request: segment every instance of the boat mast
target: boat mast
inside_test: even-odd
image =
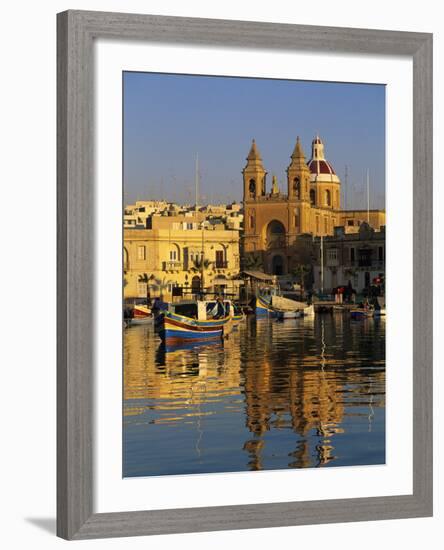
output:
[[[199,195],[199,164],[198,153],[196,153],[195,168],[195,208],[196,212],[198,211]]]
[[[369,169],[367,169],[367,223],[370,224],[370,215],[369,213],[370,209],[369,205],[370,205],[369,184]]]
[[[324,263],[323,244],[323,236],[321,236],[320,239],[321,239],[320,244],[321,264],[321,294],[323,294],[324,288]]]
[[[202,246],[201,259],[201,267],[200,265],[201,271],[201,294],[203,298],[204,288],[204,260],[205,262],[204,255],[204,226],[203,221],[201,225],[202,230],[201,239],[202,237],[201,248]]]

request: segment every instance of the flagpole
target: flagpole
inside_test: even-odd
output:
[[[370,224],[370,216],[369,212],[370,208],[370,204],[369,185],[369,170],[367,167],[367,223]]]
[[[198,153],[196,153],[195,170],[195,199],[196,206],[195,208],[197,213],[198,208],[199,198],[199,164]]]
[[[324,292],[324,263],[323,244],[323,236],[321,236],[320,239],[321,239],[320,243],[321,261],[321,294],[325,293]]]

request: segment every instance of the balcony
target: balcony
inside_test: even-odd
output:
[[[368,268],[381,269],[385,269],[385,262],[382,260],[369,259],[365,258],[361,258],[361,259],[347,262],[349,263],[347,264],[352,267]]]
[[[173,260],[163,261],[163,270],[166,271],[180,271],[183,269],[183,265],[181,261]]]

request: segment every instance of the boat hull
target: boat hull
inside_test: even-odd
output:
[[[259,296],[256,298],[256,302],[255,313],[257,317],[274,317],[276,316],[276,312],[266,300]]]
[[[224,328],[230,317],[208,321],[201,321],[166,312],[163,316],[161,329],[159,333],[162,340],[171,345],[177,344],[190,341],[202,341],[217,340],[222,337]]]

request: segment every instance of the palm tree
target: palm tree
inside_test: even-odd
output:
[[[262,254],[258,252],[251,252],[253,253],[248,253],[245,257],[245,267],[250,270],[255,271],[262,271],[263,267]]]
[[[213,262],[207,259],[202,256],[198,256],[193,259],[193,266],[189,269],[195,273],[199,272],[201,276],[201,292],[203,293],[205,287],[204,284],[204,272],[210,269],[213,264]]]
[[[312,269],[311,265],[307,264],[299,264],[296,268],[292,270],[292,274],[295,275],[299,283],[301,288],[301,292],[303,292],[305,287],[305,280],[307,275],[310,274]]]
[[[163,299],[163,291],[167,290],[169,285],[173,285],[174,281],[165,278],[164,276],[163,279],[153,277],[152,275],[151,279],[155,282],[152,285],[155,289],[159,291],[159,296],[162,301]]]
[[[146,296],[147,306],[150,306],[151,304],[150,285],[150,281],[154,279],[154,276],[152,275],[149,276],[147,273],[143,273],[138,276],[138,282],[141,283],[146,284]]]

